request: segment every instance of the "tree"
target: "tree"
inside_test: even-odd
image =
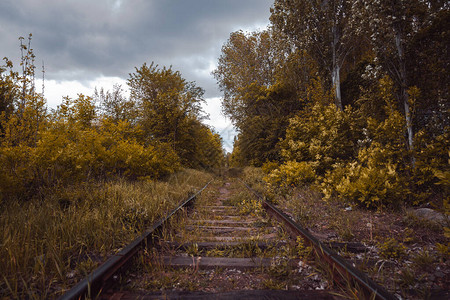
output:
[[[17,74],[12,71],[13,65],[5,56],[4,60],[6,65],[0,67],[0,114],[4,113],[4,118],[7,120],[14,110],[14,101],[17,97],[17,87],[15,83]],[[7,71],[9,68],[9,72]],[[1,126],[0,129],[1,132]]]
[[[406,52],[406,69],[410,71],[409,81],[412,86],[416,86],[420,89],[420,94],[415,105],[415,116],[413,124],[417,131],[422,128],[426,128],[428,133],[432,136],[437,136],[444,133],[446,127],[450,126],[450,103],[448,98],[449,92],[450,73],[448,71],[450,68],[450,62],[448,50],[450,47],[450,10],[444,9],[438,11],[414,36]]]
[[[274,74],[278,65],[276,61],[273,46],[273,41],[271,33],[266,31],[262,32],[256,32],[247,34],[242,31],[231,32],[229,39],[222,48],[222,53],[219,59],[217,69],[212,72],[217,81],[220,89],[224,94],[222,106],[224,112],[239,128],[239,123],[245,119],[246,109],[253,100],[250,96],[255,87],[267,87],[275,83],[275,79]]]
[[[303,104],[299,99],[299,95],[305,91],[304,82],[309,79],[310,71],[306,68],[299,68],[297,62],[307,59],[300,53],[293,53],[286,43],[270,29],[262,32],[245,33],[241,31],[231,33],[229,39],[222,48],[222,53],[219,59],[218,67],[213,73],[224,95],[222,106],[224,113],[231,118],[240,133],[239,141],[241,157],[248,163],[260,165],[267,160],[280,160],[277,144],[284,135],[285,129],[288,123],[288,118],[301,108]]]
[[[197,120],[193,120],[189,129],[189,134],[185,136],[190,137],[190,144],[186,144],[184,148],[187,153],[185,155],[188,159],[186,166],[193,168],[197,168],[209,170],[219,169],[224,164],[224,155],[222,145],[222,140],[219,134],[215,132],[210,128]]]
[[[355,36],[355,31],[351,30],[349,23],[350,12],[351,6],[349,1],[343,0],[299,0],[295,1],[287,0],[276,0],[272,9],[270,19],[275,28],[284,33],[298,49],[306,49],[311,56],[315,58],[323,71],[331,81],[331,85],[334,91],[336,105],[341,111],[343,109],[340,85],[340,80],[341,69],[347,57],[356,45]]]
[[[148,139],[171,143],[173,149],[177,151],[182,139],[183,126],[186,126],[192,118],[201,118],[201,104],[204,100],[203,98],[204,90],[196,85],[192,82],[188,82],[182,78],[180,72],[174,71],[170,68],[160,68],[152,63],[151,65],[145,64],[130,75],[128,82],[131,92],[131,100],[136,102],[139,106],[140,110],[139,120],[143,127]]]
[[[428,24],[435,18],[437,12],[448,9],[447,5],[445,1],[428,1],[416,0],[412,1],[400,0],[391,1],[385,0],[361,0],[354,3],[352,9],[354,18],[356,23],[366,23],[367,35],[370,37],[373,49],[379,62],[389,74],[396,84],[398,88],[398,98],[403,110],[406,122],[408,146],[410,150],[414,150],[413,112],[411,108],[412,103],[407,90],[411,87],[411,71],[408,67],[407,60],[407,54],[412,45],[412,41],[421,29]],[[414,157],[412,161],[414,165]]]
[[[144,65],[131,75],[128,83],[131,90],[131,99],[139,108],[138,124],[142,126],[147,143],[157,142],[170,144],[181,160],[182,165],[186,167],[211,169],[220,165],[223,158],[221,138],[209,128],[200,122],[204,117],[200,104],[203,102],[204,89],[196,86],[194,82],[188,82],[182,78],[180,72],[174,71],[170,68],[160,68],[152,63],[150,66]],[[121,103],[128,103],[123,101]]]
[[[64,97],[62,102],[57,108],[54,113],[54,120],[67,124],[71,124],[71,126],[78,126],[81,130],[89,128],[97,117],[97,113],[94,100],[92,97],[86,96],[82,94],[78,94],[78,98],[72,99],[69,97]]]
[[[132,123],[136,123],[136,118],[138,114],[136,102],[126,98],[123,93],[123,88],[119,85],[114,85],[112,91],[104,91],[102,87],[99,91],[95,90],[93,98],[94,98],[95,102],[100,104],[100,108],[102,116],[111,120],[116,123],[120,121],[126,121]]]
[[[0,126],[4,140],[7,144],[12,145],[24,144],[32,146],[36,144],[39,138],[38,136],[40,132],[45,126],[47,115],[46,101],[41,94],[38,94],[35,89],[35,56],[31,45],[32,35],[29,34],[27,45],[23,44],[24,37],[20,37],[21,60],[20,65],[22,70],[21,74],[13,71],[13,63],[6,58],[4,58],[6,65],[0,68]],[[9,74],[5,75],[6,69],[10,69]]]

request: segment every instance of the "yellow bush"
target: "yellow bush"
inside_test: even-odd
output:
[[[392,103],[393,99],[385,96],[385,109],[387,117],[382,121],[369,117],[366,121],[364,132],[364,139],[360,140],[357,155],[353,160],[334,164],[332,169],[327,172],[321,184],[322,189],[326,199],[334,196],[347,201],[352,201],[367,207],[374,208],[387,205],[396,205],[406,200],[410,193],[408,175],[411,169],[411,156],[407,150],[403,133],[406,128],[404,118],[394,107]]]
[[[33,148],[26,146],[19,147],[0,147],[0,164],[1,168],[0,177],[0,184],[1,198],[5,200],[16,195],[26,195],[29,191],[33,176],[33,172],[30,172],[29,167],[32,156]]]
[[[379,251],[380,256],[386,259],[396,259],[403,257],[406,253],[405,254],[406,247],[401,243],[392,238],[388,238],[385,242],[381,243],[378,243]]]
[[[415,167],[412,171],[412,180],[414,183],[413,189],[415,201],[414,205],[428,200],[438,194],[448,195],[450,190],[450,153],[448,149],[450,134],[450,129],[448,126],[443,134],[433,137],[423,130],[419,131],[415,137],[415,154],[416,162]]]
[[[21,143],[17,144],[11,143],[9,137],[4,137],[3,142],[0,146],[0,193],[2,199],[26,199],[52,186],[83,181],[93,178],[104,178],[111,175],[118,175],[133,179],[146,178],[157,179],[177,171],[180,167],[179,159],[170,146],[163,144],[145,145],[134,138],[139,132],[130,128],[129,124],[123,123],[113,126],[87,127],[86,123],[80,124],[68,122],[62,119],[54,121],[51,129],[43,130],[39,133],[39,138],[33,146]],[[13,120],[9,122],[17,122]]]
[[[268,185],[271,191],[275,191],[277,190],[284,193],[292,186],[300,186],[312,183],[315,179],[316,175],[314,169],[310,163],[306,162],[288,161],[287,163],[281,165],[276,169],[271,172],[266,176],[264,178]]]
[[[266,174],[272,173],[271,172],[279,167],[279,163],[277,162],[268,161],[261,166],[261,170]]]
[[[286,160],[307,161],[313,163],[317,174],[323,174],[332,167],[335,163],[348,161],[354,158],[356,151],[357,141],[362,138],[362,128],[360,120],[354,110],[348,108],[344,111],[337,110],[334,104],[327,105],[319,104],[315,104],[301,114],[291,119],[290,124],[286,131],[286,137],[282,144],[283,146],[282,155]]]
[[[368,149],[362,149],[358,156],[358,161],[346,164],[335,165],[334,170],[327,173],[321,185],[326,199],[335,196],[343,200],[355,202],[367,207],[372,208],[388,205],[396,205],[405,200],[408,195],[408,190],[404,178],[398,173],[398,166],[390,161],[386,149],[375,143]]]

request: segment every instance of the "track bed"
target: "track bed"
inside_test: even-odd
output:
[[[234,179],[225,182],[217,181],[210,185],[196,201],[192,207],[176,218],[162,234],[160,239],[140,257],[134,267],[123,277],[122,281],[102,295],[102,299],[150,299],[167,298],[204,299],[213,298],[218,299],[233,299],[237,298],[256,299],[267,297],[274,299],[338,299],[339,297],[325,278],[310,265],[299,258],[297,241],[291,239],[278,222],[268,216],[259,202],[254,200],[254,196],[239,182]]]

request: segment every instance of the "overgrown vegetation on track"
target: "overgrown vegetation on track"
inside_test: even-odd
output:
[[[35,85],[35,55],[31,46],[31,33],[26,44],[20,37],[21,72],[16,72],[12,62],[5,58],[5,64],[0,66],[0,229],[0,297],[40,299],[54,298],[85,276],[109,256],[128,243],[146,227],[210,179],[209,171],[219,168],[223,162],[223,150],[220,136],[201,122],[204,118],[200,105],[203,101],[203,89],[184,79],[179,72],[168,68],[145,64],[130,75],[129,84],[132,95],[127,99],[119,85],[111,91],[98,91],[92,96],[80,95],[75,99],[65,97],[56,109],[48,109],[44,95],[37,93]]]
[[[80,185],[63,187],[44,199],[36,199],[20,204],[16,202],[3,205],[3,210],[0,215],[0,237],[1,245],[0,249],[2,277],[0,281],[0,296],[19,299],[30,298],[44,299],[53,298],[62,293],[88,274],[111,255],[130,242],[147,227],[170,210],[212,178],[210,174],[194,170],[184,170],[170,176],[166,181],[143,181],[131,182],[124,180],[118,180],[103,182],[86,182]]]
[[[391,292],[405,299],[425,299],[430,297],[445,298],[448,293],[447,287],[450,276],[450,270],[448,246],[449,234],[449,221],[445,216],[445,212],[441,211],[442,219],[429,220],[418,216],[412,208],[406,205],[400,207],[369,210],[363,207],[355,206],[352,200],[344,201],[336,197],[324,198],[319,185],[304,185],[300,186],[290,185],[275,189],[271,184],[264,181],[270,169],[264,171],[260,168],[248,167],[242,170],[243,178],[255,189],[271,201],[276,204],[296,222],[300,224],[325,244],[332,243],[340,243],[349,247],[342,247],[337,253],[347,259],[359,269]],[[355,253],[350,249],[353,243],[362,249]]]

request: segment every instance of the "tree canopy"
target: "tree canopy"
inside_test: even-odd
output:
[[[314,182],[326,196],[348,199],[369,207],[398,204],[405,200],[416,204],[436,197],[441,198],[445,190],[442,185],[448,179],[448,132],[449,128],[448,89],[449,72],[448,37],[449,6],[445,1],[340,1],[275,0],[271,12],[269,29],[257,32],[247,33],[241,31],[233,32],[223,47],[214,75],[224,95],[223,112],[232,119],[239,131],[231,158],[235,165],[267,165],[263,169],[269,172],[267,179],[273,188],[283,181],[301,184],[301,172],[314,173]],[[306,176],[305,183],[310,183],[311,176]],[[431,148],[434,152],[433,156],[427,156]],[[300,179],[290,178],[298,175]]]
[[[13,72],[13,63],[6,59],[4,66],[0,67],[0,167],[0,201],[26,200],[61,185],[75,184],[87,180],[101,180],[119,177],[131,180],[149,180],[162,178],[184,167],[212,170],[220,167],[225,159],[220,136],[201,122],[204,118],[200,105],[203,100],[203,89],[184,79],[178,71],[145,64],[130,75],[129,84],[131,92],[131,98],[125,97],[121,86],[115,86],[112,91],[97,90],[92,96],[80,94],[74,99],[66,96],[56,109],[48,110],[44,96],[36,92],[34,84],[34,54],[30,46],[31,36],[27,45],[20,44],[23,54],[21,64],[23,73]]]

